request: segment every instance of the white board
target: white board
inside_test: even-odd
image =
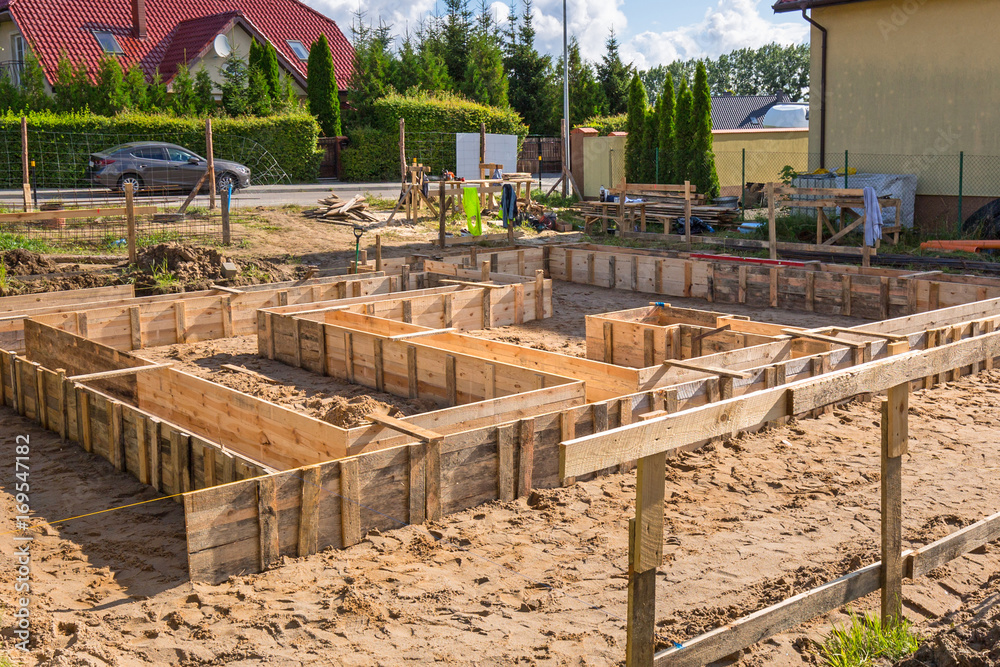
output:
[[[457,177],[468,179],[479,179],[480,133],[456,133],[456,159],[455,172]],[[503,164],[503,172],[515,172],[517,168],[517,135],[486,134],[486,140],[485,163]]]

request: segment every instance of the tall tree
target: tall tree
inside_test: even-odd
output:
[[[112,116],[128,107],[130,103],[124,84],[124,75],[117,57],[104,53],[100,59],[98,67],[96,89],[94,93],[94,112],[101,115]]]
[[[657,103],[659,124],[658,131],[659,158],[660,168],[660,182],[667,183],[676,183],[678,179],[675,164],[675,101],[673,77],[665,77]]]
[[[571,128],[598,114],[601,108],[601,93],[599,84],[595,78],[593,66],[581,57],[579,43],[574,35],[568,44],[569,68],[570,124]],[[555,68],[556,76],[556,88],[560,87],[563,68],[562,58],[560,56]],[[563,101],[561,95],[557,95],[554,114],[560,118],[563,114]]]
[[[273,109],[271,96],[266,75],[258,66],[250,67],[248,74],[247,93],[247,97],[250,113],[259,117],[270,115]]]
[[[491,13],[483,0],[476,25],[468,42],[468,56],[462,91],[470,99],[485,104],[502,107],[508,106],[508,82],[504,66],[503,53],[497,35],[498,31]]]
[[[647,170],[644,163],[650,157],[643,154],[645,143],[646,118],[648,104],[645,88],[639,76],[635,74],[630,82],[628,96],[627,122],[626,129],[628,135],[626,139],[625,158],[626,179],[630,182],[646,182],[644,176]]]
[[[195,106],[198,113],[207,115],[212,113],[216,107],[214,95],[214,84],[204,65],[199,70],[195,78],[194,87],[194,92]]]
[[[332,55],[326,36],[322,34],[311,46],[307,65],[308,69],[307,90],[309,111],[316,117],[325,136],[341,136],[340,105]]]
[[[143,72],[137,63],[133,63],[125,73],[123,85],[125,91],[128,98],[129,108],[134,111],[147,112],[150,110],[149,87],[147,83]]]
[[[604,112],[611,115],[621,114],[627,112],[629,83],[632,75],[632,67],[622,62],[619,51],[619,43],[612,28],[605,43],[606,51],[600,63],[597,64],[597,78],[600,83],[604,98]]]
[[[713,150],[711,112],[711,97],[705,64],[699,63],[696,70],[693,94],[692,123],[694,132],[692,152],[691,179],[696,185],[699,192],[710,198],[718,196],[720,187]]]
[[[446,14],[443,25],[441,37],[443,44],[443,50],[441,54],[444,59],[450,79],[455,82],[462,82],[465,78],[469,55],[469,36],[472,26],[472,13],[469,9],[467,0],[445,0]]]
[[[268,90],[273,101],[277,101],[281,99],[281,92],[280,69],[277,57],[277,53],[273,43],[268,42],[263,47],[264,51],[261,66],[267,85]]]
[[[558,96],[558,88],[552,75],[551,58],[538,52],[535,46],[536,31],[533,26],[532,0],[525,0],[519,23],[511,12],[513,21],[509,29],[506,64],[510,84],[509,95],[511,107],[521,115],[532,134],[558,134],[560,114],[552,116]]]
[[[179,116],[193,115],[196,110],[196,104],[194,82],[187,65],[183,63],[179,65],[171,85],[171,109]]]
[[[348,99],[353,112],[348,118],[349,123],[353,118],[363,118],[374,102],[392,91],[391,74],[391,63],[392,59],[389,49],[392,42],[390,26],[380,20],[377,26],[365,22],[365,14],[359,9],[351,26],[354,54],[352,75],[348,87]]]
[[[149,110],[162,110],[167,108],[167,95],[166,88],[161,75],[157,67],[147,89]],[[225,76],[225,69],[228,63],[224,63],[223,68],[223,76]]]
[[[38,60],[29,49],[24,58],[24,67],[21,77],[20,92],[23,106],[28,110],[40,111],[49,109],[52,104],[52,100],[45,91],[45,77],[44,72]]]
[[[239,116],[249,113],[249,102],[247,94],[248,71],[246,62],[233,52],[225,62],[222,68],[222,76],[224,81],[221,87],[222,91],[222,106],[229,116]]]
[[[74,67],[70,62],[67,55],[63,51],[57,64],[55,80],[53,84],[53,93],[57,110],[65,112],[81,111],[89,107],[93,88],[88,70],[85,63],[81,61]]]
[[[692,119],[693,96],[686,80],[682,79],[677,92],[677,103],[675,109],[675,133],[674,172],[678,182],[691,179],[691,171],[690,166],[692,159],[692,151],[694,143],[694,129]]]

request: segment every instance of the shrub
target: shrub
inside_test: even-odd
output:
[[[329,137],[341,135],[340,104],[333,60],[327,39],[323,33],[311,46],[308,59],[307,93],[309,110],[317,119],[324,134]]]
[[[36,162],[36,181],[39,187],[76,187],[84,184],[85,169],[91,153],[128,141],[161,140],[180,144],[200,154],[205,152],[204,119],[180,118],[162,115],[130,114],[108,117],[89,114],[61,114],[45,112],[28,115],[29,135],[29,153]],[[313,117],[301,111],[267,117],[218,118],[213,120],[213,144],[216,157],[242,160],[251,150],[245,140],[252,139],[265,148],[293,181],[315,181],[322,153],[317,150],[318,127]],[[20,117],[14,114],[0,115],[0,155],[20,156]],[[19,169],[0,170],[0,187],[20,187],[21,173]]]
[[[479,132],[481,123],[485,123],[487,133],[518,135],[520,144],[528,130],[517,113],[510,108],[497,108],[479,104],[452,95],[419,93],[414,95],[391,94],[373,103],[368,118],[369,125],[348,131],[349,147],[342,153],[345,180],[379,180],[399,177],[398,129],[399,119],[404,119],[407,133],[430,132],[448,134],[463,132]],[[441,141],[422,150],[419,160],[431,167],[432,173],[455,168],[455,141],[443,136]]]
[[[598,116],[592,117],[575,126],[580,128],[587,127],[597,130],[600,136],[606,136],[613,132],[622,132],[626,131],[627,119],[627,114],[621,114],[609,116]]]

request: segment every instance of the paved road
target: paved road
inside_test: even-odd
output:
[[[288,204],[304,206],[311,206],[332,191],[342,198],[349,198],[357,194],[370,194],[388,198],[399,197],[400,187],[398,182],[348,183],[331,181],[327,182],[304,184],[255,186],[234,194],[232,205],[236,207],[277,206]],[[40,190],[37,197],[40,203],[57,200],[77,206],[109,206],[122,205],[123,200],[121,196],[106,190],[65,189],[61,190]],[[174,195],[138,196],[137,205],[179,206],[187,196],[182,194]],[[20,209],[22,202],[20,190],[0,190],[0,208],[15,211]],[[208,207],[209,199],[208,195],[199,195],[190,205],[198,207]],[[558,175],[545,175],[541,181],[546,191],[557,179]]]

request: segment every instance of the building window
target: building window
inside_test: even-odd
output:
[[[124,54],[124,51],[113,34],[108,31],[94,31],[93,34],[101,46],[105,53],[119,55]]]
[[[287,40],[286,42],[298,58],[303,61],[308,61],[309,53],[308,51],[301,41],[295,40]]]

